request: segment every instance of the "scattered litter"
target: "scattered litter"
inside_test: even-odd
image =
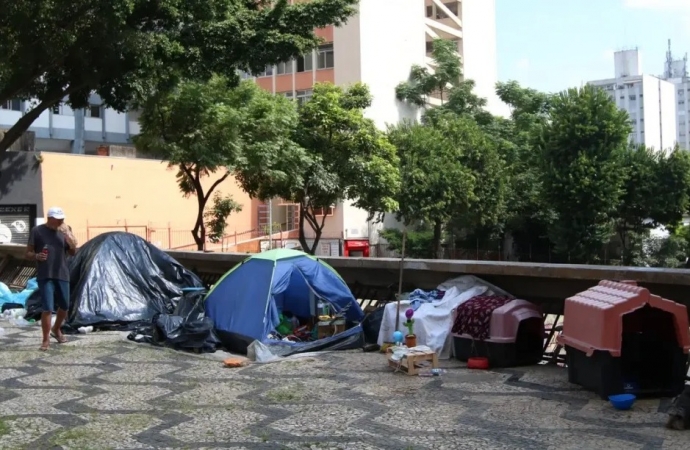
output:
[[[418,376],[423,377],[430,377],[439,376],[444,373],[445,373],[445,370],[437,368],[431,368],[433,369],[419,371]]]
[[[18,317],[20,318],[14,318],[10,319],[10,323],[15,326],[20,327],[25,327],[30,325],[31,323],[28,321],[23,317]]]
[[[236,368],[243,367],[248,365],[248,360],[243,358],[238,358],[232,357],[224,360],[224,365],[227,367],[232,368]]]
[[[88,326],[84,327],[80,327],[78,328],[78,332],[81,334],[87,334],[93,331],[93,326]]]

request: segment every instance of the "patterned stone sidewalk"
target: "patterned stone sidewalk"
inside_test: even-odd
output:
[[[39,340],[37,327],[13,328],[0,321],[6,332],[0,338],[0,449],[372,449],[488,449],[690,449],[690,433],[672,432],[663,429],[665,401],[639,401],[631,412],[616,412],[606,403],[568,384],[564,369],[542,366],[518,370],[481,372],[469,371],[451,363],[441,378],[409,377],[389,371],[382,355],[357,352],[329,353],[316,357],[234,369],[223,368],[218,356],[195,356],[126,341],[121,333],[100,333],[71,337],[71,341],[44,354],[37,351]]]

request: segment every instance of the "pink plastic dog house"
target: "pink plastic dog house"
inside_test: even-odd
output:
[[[683,389],[690,342],[687,310],[685,306],[652,294],[645,288],[637,286],[635,282],[601,281],[598,285],[567,299],[565,303],[563,330],[557,341],[565,346],[570,381],[597,392],[603,397],[624,392],[644,394],[676,395]]]
[[[542,358],[545,333],[543,317],[539,307],[528,301],[516,299],[494,310],[491,316],[490,325],[490,337],[483,341],[474,340],[470,335],[453,333],[454,349],[456,358],[462,361],[466,361],[472,357],[487,357],[491,367],[507,367],[536,364],[540,362]],[[456,311],[453,311],[453,322],[455,322]]]

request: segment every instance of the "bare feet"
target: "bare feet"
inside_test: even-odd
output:
[[[63,344],[67,342],[67,340],[64,336],[60,330],[57,330],[53,328],[50,334],[59,344]]]

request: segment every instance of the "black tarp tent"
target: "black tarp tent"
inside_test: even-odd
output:
[[[136,235],[124,232],[110,232],[98,236],[85,243],[70,261],[71,291],[70,308],[67,325],[74,329],[90,325],[98,327],[128,326],[135,323],[150,322],[158,314],[172,314],[185,288],[202,288],[203,284],[199,278],[163,251]],[[35,319],[40,315],[40,301],[34,294],[27,303],[28,314]]]

